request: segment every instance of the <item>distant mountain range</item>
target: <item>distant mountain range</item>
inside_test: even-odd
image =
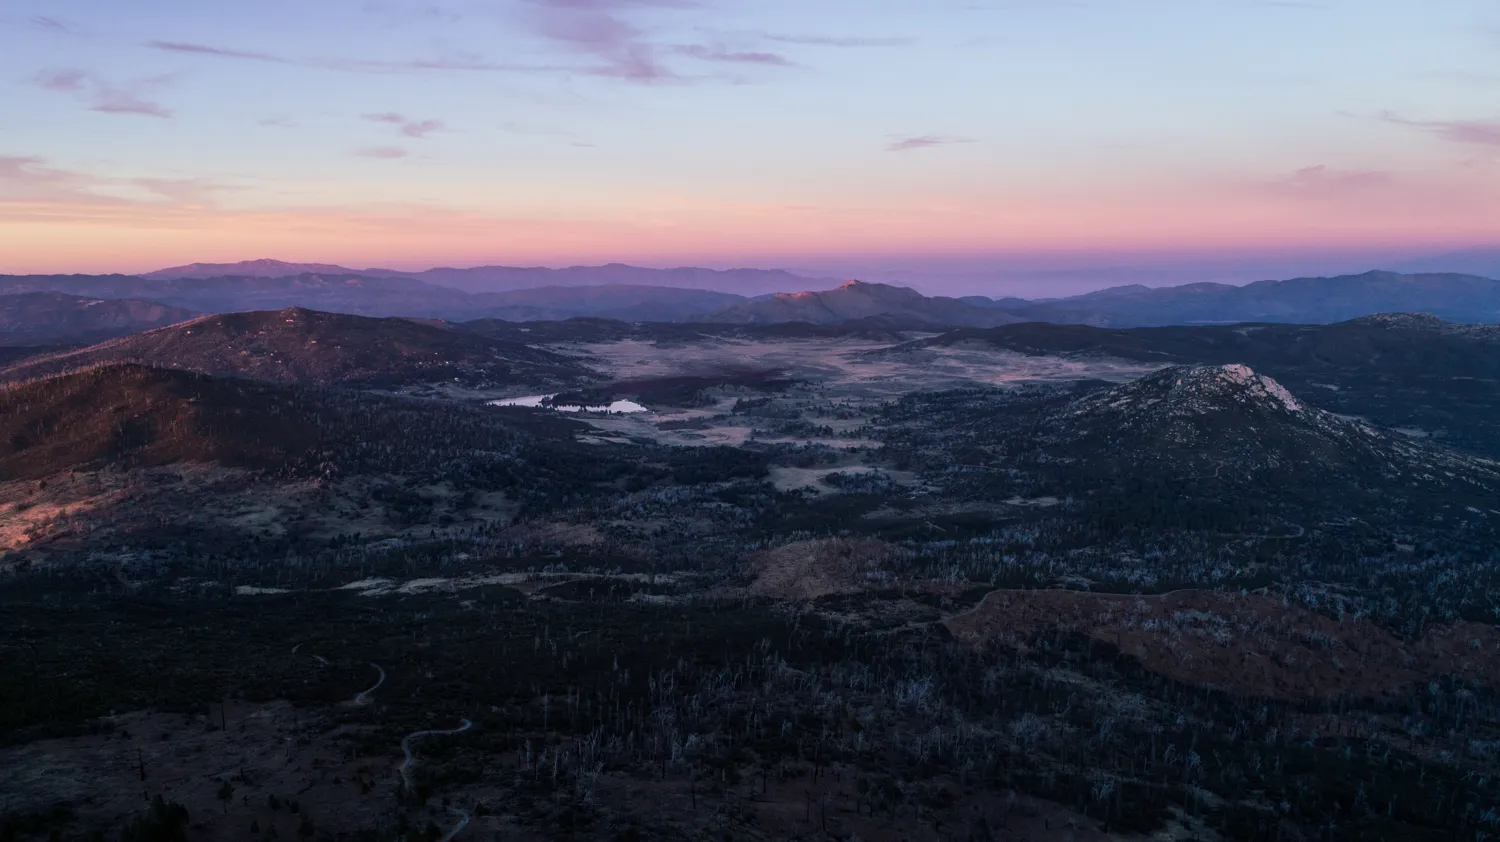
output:
[[[688,267],[665,269],[653,269],[615,263],[598,266],[578,266],[563,268],[487,266],[467,268],[442,267],[413,272],[377,268],[355,269],[319,263],[290,263],[267,258],[228,264],[193,264],[154,271],[140,276],[149,280],[206,279],[224,277],[280,278],[307,274],[397,278],[407,278],[473,293],[509,292],[545,287],[613,286],[658,287],[726,292],[742,297],[804,289],[829,280],[804,277],[782,270],[742,269],[722,270]]]
[[[1500,322],[1500,281],[1472,275],[1452,274],[1404,274],[1376,271],[1355,275],[1263,281],[1242,286],[1207,283],[1155,288],[1136,285],[1118,287],[1052,301],[1043,301],[1007,308],[1026,320],[1122,327],[1250,322],[1329,323],[1382,312],[1424,312],[1455,322],[1482,323]]]
[[[411,275],[255,260],[247,264],[196,265],[139,275],[0,276],[0,296],[49,292],[93,300],[134,300],[134,304],[109,305],[124,312],[161,305],[160,319],[175,320],[170,310],[220,313],[297,307],[365,316],[431,318],[460,322],[486,319],[516,322],[598,318],[629,322],[832,325],[860,322],[877,329],[988,327],[1028,321],[1113,327],[1132,327],[1253,322],[1332,323],[1380,312],[1424,312],[1453,322],[1500,323],[1500,281],[1474,275],[1380,273],[1256,282],[1245,286],[1205,283],[1171,287],[1124,286],[1058,299],[925,296],[907,287],[851,281],[830,289],[803,288],[752,297],[722,289],[820,283],[779,271],[755,270],[646,269],[617,265],[556,270],[490,267],[468,270],[432,270]],[[99,336],[68,340],[70,332],[83,336],[63,315],[36,310],[27,336],[17,327],[0,330],[0,345],[93,341]],[[448,284],[468,284],[471,289],[523,282],[547,285],[488,292],[467,291]],[[284,276],[278,273],[310,268],[321,270]],[[687,286],[698,282],[716,289]]]
[[[943,297],[928,297],[905,287],[849,281],[832,290],[790,293],[739,303],[705,316],[702,321],[732,324],[770,324],[796,322],[815,324],[836,324],[878,317],[915,326],[945,326],[988,327],[1022,321],[1021,317],[989,305],[989,299],[982,299],[986,304]]]
[[[0,276],[0,296],[50,292],[97,299],[140,299],[186,310],[218,313],[299,307],[358,315],[436,318],[459,321],[491,317],[513,321],[553,320],[580,317],[610,318],[625,321],[690,321],[746,299],[742,296],[708,290],[636,285],[557,286],[493,293],[472,293],[408,277],[352,273],[307,273],[286,276],[222,275],[207,277],[149,277],[120,275]],[[0,342],[17,344],[7,338]]]
[[[1492,278],[1500,278],[1500,248],[1475,248],[1427,257],[1416,258],[1400,261],[1386,268],[1405,273],[1416,273],[1453,272],[1476,275]]]

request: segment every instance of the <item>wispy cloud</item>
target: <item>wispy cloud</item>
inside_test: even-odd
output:
[[[153,40],[145,42],[144,47],[172,53],[360,73],[410,73],[428,71],[453,71],[515,73],[558,72],[565,68],[541,65],[530,65],[491,61],[481,56],[467,53],[455,53],[437,57],[399,60],[382,60],[328,57],[295,57],[261,51],[245,50],[195,43]]]
[[[73,33],[74,29],[71,25],[63,21],[53,17],[43,16],[38,16],[31,19],[32,25],[40,29],[61,33]]]
[[[277,115],[264,118],[258,121],[259,125],[270,127],[285,128],[294,128],[298,126],[296,122],[288,117]]]
[[[183,42],[153,40],[146,43],[149,48],[169,52],[220,57],[273,63],[294,64],[293,60],[263,52],[239,50],[200,44]]]
[[[87,103],[90,110],[103,113],[149,116],[159,118],[171,118],[173,114],[172,110],[146,97],[148,93],[171,82],[172,76],[160,76],[122,84],[109,83],[91,72],[73,69],[44,70],[34,78],[35,83],[46,90],[73,95]]]
[[[383,146],[385,147],[368,147],[356,150],[355,154],[360,157],[379,159],[397,159],[407,157],[409,153],[404,149],[397,147]]]
[[[820,35],[796,35],[769,33],[756,33],[758,37],[768,41],[794,45],[816,46],[842,48],[872,48],[910,46],[916,43],[916,39],[891,37],[887,38],[857,37],[844,37]]]
[[[788,67],[793,64],[789,59],[777,53],[757,51],[741,51],[728,49],[722,45],[679,45],[672,48],[675,53],[703,61],[731,63],[753,64]]]
[[[627,2],[623,0],[531,0],[522,12],[523,23],[535,34],[585,56],[596,63],[584,70],[590,74],[642,82],[655,82],[676,79],[680,76],[661,61],[657,47],[644,40],[644,32],[618,14],[622,10],[649,4]]]
[[[584,74],[642,83],[699,81],[714,77],[685,74],[668,63],[673,58],[725,65],[792,66],[793,62],[776,52],[718,44],[670,44],[655,40],[629,17],[652,10],[683,10],[703,7],[695,0],[517,0],[513,19],[529,33],[582,58],[584,63],[534,64],[495,61],[478,54],[457,52],[434,57],[398,60],[294,55],[193,42],[157,40],[143,42],[147,48],[178,54],[362,73],[410,73],[428,71],[458,71],[504,73]],[[365,11],[377,14],[419,14],[441,19],[450,14],[443,6],[396,7],[386,3],[367,3]]]
[[[363,114],[365,120],[397,126],[400,133],[408,137],[420,139],[435,131],[440,131],[446,128],[443,122],[435,119],[421,120],[412,120],[397,112]]]
[[[63,69],[40,72],[35,78],[36,84],[47,90],[58,92],[82,92],[85,88],[85,84],[89,78],[89,74],[83,71]]]
[[[895,152],[901,152],[954,144],[972,143],[975,139],[966,137],[925,135],[905,138],[894,141],[886,147],[886,151]]]
[[[42,202],[65,206],[101,206],[142,205],[203,208],[212,205],[215,195],[233,188],[204,178],[134,177],[130,178],[110,177],[56,168],[41,156],[0,156],[0,206],[13,203]]]
[[[1382,170],[1342,170],[1330,168],[1325,165],[1315,165],[1298,169],[1287,177],[1266,183],[1263,187],[1273,193],[1302,198],[1340,198],[1390,187],[1395,183],[1392,174]]]
[[[652,37],[635,16],[654,10],[683,10],[704,8],[697,0],[524,0],[519,21],[535,35],[582,56],[591,63],[576,71],[591,75],[614,78],[637,83],[694,82],[717,77],[686,74],[668,61],[673,58],[683,58],[705,63],[785,67],[793,66],[793,62],[776,52],[750,49],[718,43],[669,44]]]
[[[1437,121],[1417,120],[1405,118],[1393,112],[1386,112],[1380,116],[1387,122],[1419,129],[1448,142],[1489,147],[1500,148],[1500,121],[1461,120],[1451,121]]]
[[[463,14],[453,9],[438,3],[420,3],[390,2],[390,0],[366,0],[362,8],[365,14],[402,21],[415,20],[441,21],[450,23],[462,20]]]
[[[207,179],[195,178],[170,178],[138,177],[124,182],[166,200],[186,206],[211,206],[216,195],[231,188]]]
[[[75,193],[86,185],[86,180],[77,174],[50,167],[45,159],[35,156],[0,156],[0,199],[26,199],[49,198]]]

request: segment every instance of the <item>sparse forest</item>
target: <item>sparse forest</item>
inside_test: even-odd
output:
[[[0,696],[0,839],[143,840],[755,839],[932,840],[1490,840],[1500,833],[1500,633],[1499,469],[1479,452],[1335,414],[1242,366],[1186,367],[932,388],[866,389],[779,360],[713,375],[603,379],[552,401],[648,400],[657,408],[644,418],[485,405],[482,397],[389,394],[112,363],[4,386],[0,538]],[[638,325],[594,345],[549,348],[609,371],[613,352],[639,354]],[[847,335],[850,370],[889,372],[890,345]],[[827,335],[767,339],[763,332],[733,342],[821,343]]]

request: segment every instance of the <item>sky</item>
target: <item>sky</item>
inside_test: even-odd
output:
[[[897,275],[1024,265],[1041,271],[1086,264],[1297,266],[1500,243],[1500,5],[1488,0],[361,0],[5,0],[0,18],[0,273],[129,271],[265,257],[414,270],[434,265],[569,265],[622,261],[643,265],[770,266]]]

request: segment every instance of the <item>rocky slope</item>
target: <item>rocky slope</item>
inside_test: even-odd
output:
[[[1315,408],[1277,382],[1240,363],[1214,366],[1173,366],[1119,386],[1083,383],[1072,387],[1034,387],[1004,392],[979,390],[910,396],[892,407],[882,421],[887,454],[898,468],[921,467],[949,499],[1067,506],[1086,522],[1123,530],[1200,529],[1223,533],[1299,529],[1352,519],[1427,528],[1433,518],[1446,519],[1453,529],[1470,520],[1485,531],[1500,523],[1493,501],[1500,495],[1500,465],[1493,461]]]

